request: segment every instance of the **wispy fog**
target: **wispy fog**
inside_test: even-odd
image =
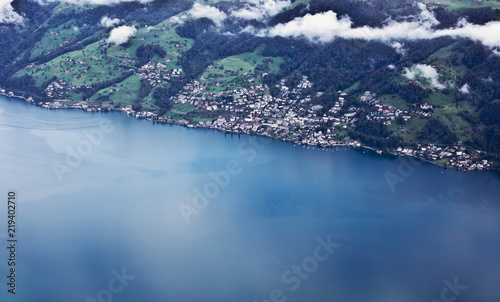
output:
[[[380,28],[376,28],[368,26],[357,27],[353,27],[353,21],[347,16],[340,17],[333,11],[329,11],[313,15],[307,14],[306,16],[297,18],[285,24],[279,24],[271,28],[258,31],[257,34],[261,36],[273,36],[292,37],[297,38],[302,37],[314,42],[329,42],[337,38],[371,40],[386,42],[398,40],[411,40],[430,39],[447,36],[455,38],[467,38],[475,41],[479,41],[490,48],[500,47],[500,22],[493,21],[483,25],[470,24],[467,20],[462,19],[452,28],[440,30],[433,28],[440,23],[422,2],[418,4],[421,11],[418,15],[413,16],[404,21],[386,20],[385,25]],[[394,44],[396,49],[400,49],[400,44]]]
[[[16,12],[14,10],[11,4],[13,0],[0,0],[0,24],[3,23],[8,23],[6,24],[12,23],[19,24],[23,22],[23,18]]]
[[[134,36],[137,31],[137,29],[133,26],[122,26],[115,28],[110,32],[110,36],[107,40],[108,43],[113,43],[117,45],[120,45],[126,43],[129,39],[130,38]]]

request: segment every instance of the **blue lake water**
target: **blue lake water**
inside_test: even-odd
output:
[[[154,124],[118,113],[88,113],[76,110],[46,110],[15,99],[0,96],[0,301],[219,301],[385,301],[500,301],[500,178],[497,172],[460,172],[405,158],[400,159],[352,150],[331,150],[309,149],[265,138],[229,136],[215,131]],[[7,234],[7,199],[10,191],[16,193],[16,295],[9,293]]]

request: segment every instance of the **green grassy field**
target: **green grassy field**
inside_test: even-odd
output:
[[[436,109],[431,117],[440,120],[443,124],[447,125],[452,132],[455,133],[458,139],[464,141],[470,139],[473,133],[471,132],[472,126],[457,114],[462,110],[466,110],[467,106],[466,106],[459,109],[454,107],[447,109]],[[406,143],[414,143],[418,141],[417,136],[428,120],[429,119],[417,116],[413,116],[409,121],[399,125],[394,121],[386,128],[394,134],[399,134]],[[407,128],[405,132],[400,132],[399,127]]]
[[[174,29],[179,25],[172,23],[168,19],[154,26],[138,28],[136,35],[130,39],[128,45],[108,45],[106,40],[109,34],[110,29],[103,29],[94,34],[104,36],[100,41],[89,44],[84,49],[66,53],[50,61],[40,65],[20,70],[14,76],[21,76],[27,74],[34,78],[37,86],[44,87],[55,76],[74,86],[88,86],[102,82],[112,80],[122,76],[124,70],[136,68],[136,52],[138,47],[145,44],[159,44],[167,53],[165,58],[156,55],[152,60],[166,65],[168,69],[181,69],[178,58],[193,45],[194,41],[180,37]],[[119,83],[102,89],[88,100],[92,102],[98,99],[107,99],[115,104],[130,105],[136,103],[139,96],[140,76],[132,76]],[[49,30],[33,49],[31,56],[36,57],[49,53],[69,43],[78,33],[77,29],[73,27],[75,20]],[[147,109],[156,109],[152,92],[144,100],[143,107]],[[73,102],[82,101],[82,96],[70,91],[65,97]],[[71,6],[61,4],[57,8],[59,12],[67,9]],[[177,17],[182,17],[183,13]]]
[[[140,76],[136,75],[132,75],[121,82],[111,86],[103,89],[99,91],[89,99],[89,102],[93,102],[99,98],[103,98],[110,101],[113,101],[114,104],[119,103],[125,106],[135,104],[138,100],[139,94],[138,92],[140,88],[141,82]]]
[[[422,63],[435,67],[440,76],[439,78],[440,82],[446,84],[449,88],[450,92],[449,96],[431,97],[431,101],[436,101],[435,105],[444,105],[453,102],[453,97],[457,92],[457,83],[460,83],[462,79],[468,71],[467,67],[461,63],[462,55],[452,51],[452,50],[456,43],[441,49],[432,55]],[[455,61],[453,58],[455,55]]]
[[[72,39],[76,37],[77,33],[75,30],[66,28],[63,24],[46,32],[40,41],[35,44],[30,55],[30,59],[38,57],[51,52],[65,44],[69,44],[72,40]]]
[[[172,109],[165,115],[170,117],[175,120],[185,119],[187,118],[188,120],[190,119],[185,116],[188,115],[186,114],[193,111],[195,107],[188,103],[183,103],[185,104],[174,104],[172,108]]]
[[[212,121],[214,120],[214,118],[208,117],[196,117],[191,119],[193,123],[203,122]]]
[[[436,106],[454,105],[458,89],[457,85],[461,82],[463,77],[468,71],[467,67],[461,63],[462,55],[452,51],[456,44],[454,43],[437,51],[418,64],[423,64],[431,66],[435,68],[439,75],[438,81],[447,87],[448,94],[443,93],[443,91],[432,87],[428,81],[423,78],[419,78],[421,87],[425,89],[431,89],[432,93],[425,99],[423,101]],[[389,100],[388,96],[382,96],[381,99],[384,98],[384,101],[398,108],[405,108],[401,102],[399,97],[396,94],[396,100],[391,95]],[[399,76],[392,81],[399,84],[405,85],[405,79],[403,71]]]
[[[213,92],[217,92],[230,89],[240,89],[249,85],[259,84],[262,82],[260,78],[261,74],[254,69],[259,65],[264,66],[269,70],[266,72],[276,72],[279,70],[279,66],[284,60],[280,57],[264,57],[259,54],[259,50],[255,50],[254,52],[231,56],[215,62],[212,67],[206,69],[200,78],[202,82],[211,85],[206,90]],[[267,64],[262,62],[267,59],[273,60]]]
[[[60,14],[70,14],[80,13],[86,10],[91,9],[96,6],[87,4],[77,5],[73,5],[70,3],[64,2],[60,2],[53,10],[53,11],[55,15]]]
[[[40,41],[36,43],[32,50],[30,56],[30,60],[47,54],[56,50],[61,47],[72,45],[73,41],[79,34],[79,29],[76,25],[76,21],[72,20],[57,27],[49,29],[44,35]]]
[[[450,108],[448,109],[439,109],[435,110],[433,116],[438,119],[446,125],[448,126],[451,131],[455,133],[459,140],[465,141],[471,138],[473,133],[471,132],[472,126],[466,121],[458,115],[461,109],[455,108]]]
[[[193,111],[195,107],[192,105],[188,103],[183,103],[185,104],[174,104],[174,105],[171,111],[173,114],[177,114],[184,115],[188,113],[189,112]]]
[[[437,164],[441,164],[442,165],[446,164],[449,160],[448,158],[441,158],[443,159],[439,159],[435,161]]]
[[[426,98],[422,101],[436,106],[443,106],[450,105],[454,104],[454,96],[456,93],[456,89],[453,89],[455,93],[450,92],[450,94],[446,95],[438,91],[433,91],[428,98]]]
[[[286,8],[288,9],[292,9],[299,5],[300,4],[307,4],[311,1],[309,0],[297,0],[291,4]]]
[[[424,0],[420,1],[427,4],[431,9],[437,7],[436,3],[444,7],[448,10],[456,10],[472,8],[490,7],[494,9],[500,8],[500,2],[495,0],[483,1],[479,1],[477,2],[473,0],[441,0],[437,2],[433,0]]]
[[[116,57],[103,55],[101,51],[103,48],[99,41],[86,46],[83,50],[75,51],[67,53],[37,67],[20,70],[15,76],[20,76],[27,74],[32,75],[38,86],[45,85],[54,75],[70,84],[77,86],[85,86],[113,79],[122,75],[122,68],[133,68],[133,63],[123,63],[122,59],[130,59],[126,57]]]
[[[178,63],[178,58],[193,45],[194,41],[191,39],[186,39],[181,37],[176,33],[175,29],[177,25],[172,25],[168,20],[148,28],[139,28],[134,37],[130,41],[130,45],[126,48],[120,45],[114,45],[108,48],[108,57],[120,60],[132,60],[136,59],[135,55],[137,50],[141,45],[150,44],[157,44],[163,48],[167,53],[165,58],[161,58],[158,56],[153,57],[152,61],[162,63],[166,65],[168,69],[180,69],[181,67]]]
[[[418,141],[417,136],[418,132],[423,128],[428,119],[422,118],[418,117],[413,117],[408,121],[401,125],[399,125],[394,121],[388,126],[388,130],[396,134],[398,134],[402,137],[404,142],[410,143],[414,143]],[[407,128],[405,132],[400,132],[399,127]]]
[[[380,100],[396,108],[403,110],[408,110],[409,108],[407,102],[400,98],[399,95],[395,94],[390,94],[392,95],[383,95],[379,97]]]
[[[80,29],[75,20],[70,20],[62,24],[60,24],[54,27],[50,27],[51,22],[60,15],[71,14],[78,14],[88,10],[94,9],[97,5],[88,4],[74,5],[70,3],[62,2],[52,9],[53,15],[44,22],[40,28],[45,28],[49,27],[41,39],[41,40],[36,43],[30,53],[30,59],[32,59],[43,56],[60,48],[72,45],[73,41],[80,33]],[[103,30],[95,33],[86,39],[101,35],[105,31]],[[16,61],[24,56],[24,51],[16,60]]]
[[[360,84],[360,81],[357,81],[357,82],[353,84],[353,85],[349,87],[344,90],[345,93],[350,94],[351,92],[356,90],[356,88],[357,90]]]
[[[190,49],[195,42],[191,39],[181,38],[176,32],[175,29],[178,25],[174,24],[167,20],[149,28],[139,28],[133,40],[133,44],[126,50],[130,56],[135,56],[136,51],[139,46],[145,44],[159,44],[166,52],[166,58],[168,62],[162,58],[155,56],[152,61],[160,62],[166,64],[168,69],[177,69],[182,67],[178,64],[178,59],[181,57],[182,53]]]

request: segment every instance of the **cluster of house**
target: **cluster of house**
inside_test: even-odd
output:
[[[216,93],[207,91],[207,84],[195,79],[187,83],[179,93],[170,99],[175,103],[192,105],[201,121],[196,122],[190,119],[175,119],[170,116],[160,116],[148,111],[135,112],[130,107],[122,108],[127,114],[140,118],[192,127],[210,128],[229,133],[262,135],[299,144],[326,147],[340,146],[363,147],[360,142],[350,139],[347,135],[348,126],[355,126],[361,108],[353,106],[345,109],[345,100],[347,93],[339,91],[339,96],[331,108],[324,110],[323,106],[312,101],[314,97],[308,94],[312,84],[305,75],[301,81],[292,88],[284,79],[275,85],[279,92],[275,97],[269,94],[270,89],[266,84],[255,85],[236,90],[227,90]],[[416,147],[400,147],[391,151],[395,154],[413,156],[447,166],[465,170],[484,169],[491,167],[491,162],[476,158],[477,151],[471,152],[462,143],[455,146],[420,145]],[[359,101],[369,104],[372,109],[367,115],[367,119],[381,120],[387,126],[398,117],[408,121],[414,114],[431,116],[434,109],[432,105],[423,104],[410,110],[400,110],[378,99],[376,95],[368,91],[359,97]],[[132,71],[147,80],[151,86],[169,82],[171,79],[182,75],[182,69],[168,69],[165,64],[150,62],[140,68]],[[49,84],[45,90],[47,96],[57,101],[37,104],[46,108],[65,108],[69,107],[56,100],[72,89],[79,88],[68,84],[61,79],[57,79]],[[87,104],[78,104],[78,108],[86,110],[101,110]],[[405,131],[405,128],[400,127],[400,131]],[[218,118],[202,118],[215,116]],[[319,91],[316,96],[322,96]]]
[[[147,80],[150,85],[154,87],[159,84],[170,82],[172,78],[179,78],[182,74],[182,69],[167,69],[166,64],[150,62],[138,69],[131,69],[135,74]],[[56,79],[49,83],[45,89],[46,96],[52,99],[64,99],[72,90],[81,88],[81,86],[75,86],[66,82],[61,79]],[[84,62],[80,61],[76,61],[77,64],[83,64]],[[29,65],[30,69],[36,65]],[[111,88],[109,92],[114,92]],[[65,70],[63,73],[67,73]],[[91,88],[88,85],[87,88]],[[115,90],[119,92],[119,89]]]
[[[286,87],[286,81],[282,81],[277,85],[280,90],[279,96],[274,97],[267,93],[270,88],[263,84],[252,86],[239,90],[224,91],[217,93],[213,93],[204,91],[207,85],[195,80],[187,84],[181,92],[171,99],[176,103],[190,103],[203,117],[203,111],[215,111],[220,115],[214,120],[210,120],[195,122],[185,119],[175,120],[168,116],[158,117],[149,112],[130,112],[133,116],[192,127],[210,128],[229,133],[262,135],[303,145],[309,145],[325,147],[341,146],[362,147],[360,142],[349,139],[344,132],[348,127],[356,122],[359,108],[352,106],[341,112],[345,104],[346,92],[339,91],[339,97],[326,114],[318,115],[317,111],[322,109],[322,105],[313,105],[311,101],[312,97],[303,93],[310,83],[305,76],[302,81],[295,87]],[[411,147],[399,147],[393,150],[393,154],[412,156],[437,163],[441,165],[465,170],[486,169],[492,166],[487,160],[476,160],[471,151],[460,143],[455,146],[445,146],[441,147],[434,145]],[[412,111],[398,109],[379,100],[374,93],[366,92],[359,98],[361,102],[369,103],[374,109],[366,118],[382,120],[387,124],[398,117],[408,120],[418,111],[432,112],[433,106],[428,104],[423,104]],[[299,97],[289,97],[293,95]]]
[[[142,78],[146,79],[151,86],[154,87],[159,84],[166,83],[170,82],[172,78],[177,78],[181,77],[182,73],[182,69],[167,69],[167,65],[160,63],[149,62],[136,70],[133,70],[135,74],[140,76]]]
[[[451,167],[463,170],[481,170],[490,168],[492,163],[485,159],[476,160],[469,149],[462,145],[462,142],[459,141],[457,145],[451,146],[438,146],[434,144],[423,145],[418,144],[416,148],[405,147],[407,148],[399,147],[394,151],[394,154],[413,156],[433,162],[446,167]]]
[[[45,90],[47,97],[54,99],[64,97],[69,91],[70,90],[77,88],[77,87],[72,85],[68,85],[64,80],[60,79],[57,79],[51,82],[47,86]]]
[[[280,93],[278,97],[273,97],[267,92],[270,88],[263,84],[251,86],[238,90],[223,91],[218,93],[205,92],[206,84],[195,80],[186,85],[183,90],[172,99],[174,103],[189,103],[202,114],[202,110],[219,112],[218,119],[191,123],[185,119],[175,120],[169,117],[157,117],[158,121],[169,122],[196,127],[211,128],[230,133],[263,135],[299,144],[314,145],[328,147],[344,145],[361,147],[359,142],[344,139],[345,135],[340,133],[333,127],[327,129],[323,126],[327,123],[340,128],[347,128],[346,124],[352,122],[356,113],[353,109],[342,115],[337,114],[344,104],[346,93],[340,92],[341,96],[329,112],[332,113],[318,116],[317,111],[322,109],[322,105],[314,105],[311,101],[311,96],[303,95],[305,89],[311,87],[312,83],[305,77],[294,87],[288,87],[285,81],[281,81],[278,85]]]
[[[378,99],[375,93],[371,93],[370,91],[366,91],[360,98],[360,102],[365,102],[375,107],[375,111],[370,112],[370,113],[367,117],[368,120],[381,120],[386,125],[390,125],[392,121],[401,116],[407,122],[411,117],[408,110],[402,110],[394,107]]]
[[[480,170],[490,168],[492,163],[485,160],[475,160],[474,157],[468,149],[462,145],[462,142],[458,142],[455,146],[445,146],[441,147],[431,144],[425,146],[417,144],[417,148],[409,147],[404,148],[399,146],[392,154],[413,156],[427,160],[447,167],[451,167],[463,170]],[[427,117],[432,115],[434,108],[432,104],[423,103],[411,110],[401,110],[394,107],[379,100],[374,93],[367,91],[360,97],[360,101],[373,105],[376,110],[371,112],[366,119],[373,119],[382,120],[387,125],[391,124],[391,121],[400,116],[407,122],[412,117],[411,114],[421,115]],[[400,126],[399,130],[404,133],[407,129]]]

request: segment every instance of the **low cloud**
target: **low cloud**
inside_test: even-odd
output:
[[[463,85],[459,90],[460,93],[465,94],[469,94],[470,92],[470,87],[467,83]]]
[[[113,43],[117,45],[120,45],[126,43],[129,39],[130,38],[134,36],[137,31],[136,27],[130,26],[122,26],[115,28],[110,32],[110,36],[107,40],[108,43]]]
[[[181,23],[181,19],[180,18],[176,16],[173,16],[169,18],[169,21],[174,24]]]
[[[117,18],[114,18],[112,19],[107,16],[104,16],[101,20],[100,22],[101,26],[108,28],[113,27],[121,22],[121,20]]]
[[[250,20],[258,20],[260,21],[266,19],[275,15],[282,11],[283,9],[291,4],[291,0],[276,0],[278,1],[270,0],[247,0],[246,6],[241,9],[237,10],[231,12],[231,16],[241,19]]]
[[[408,50],[404,48],[404,44],[396,41],[390,44],[398,54],[405,55],[406,55],[407,51]]]
[[[85,5],[89,4],[102,5],[112,5],[124,2],[133,2],[148,3],[153,1],[155,0],[62,0],[59,2],[66,2],[78,5]],[[50,0],[46,2],[54,2],[54,0]]]
[[[283,10],[283,9],[291,4],[291,0],[246,0],[243,8],[236,10],[232,10],[230,13],[230,17],[238,19],[249,20],[257,20],[261,21],[277,14]],[[208,18],[215,22],[219,27],[224,20],[228,18],[228,15],[217,8],[209,5],[204,5],[197,2],[193,6],[193,7],[189,12],[193,18]]]
[[[227,15],[223,12],[216,8],[211,6],[206,6],[199,3],[195,3],[193,7],[189,12],[193,18],[208,18],[215,22],[219,27],[222,23],[227,17]]]
[[[245,33],[253,35],[256,35],[257,33],[256,29],[252,26],[248,26],[241,30],[241,33]]]
[[[113,5],[124,2],[130,2],[149,3],[155,1],[153,0],[33,0],[35,1],[41,5],[49,3],[58,2],[64,2],[73,4],[78,5]],[[0,0],[0,1],[4,1],[5,0]]]
[[[298,38],[302,37],[314,42],[329,42],[337,38],[371,40],[381,41],[393,46],[398,51],[402,51],[402,44],[397,41],[410,40],[430,39],[447,36],[455,38],[468,38],[475,41],[479,41],[490,48],[500,47],[500,22],[493,21],[483,25],[472,24],[464,19],[460,20],[454,28],[437,30],[433,27],[439,24],[433,13],[429,11],[423,3],[418,4],[421,11],[418,15],[407,18],[402,21],[395,21],[391,19],[386,20],[384,26],[377,28],[366,26],[354,28],[352,20],[347,16],[343,16],[339,18],[335,12],[331,11],[324,12],[313,15],[309,14],[295,19],[287,23],[277,25],[269,29],[259,31],[258,35],[263,36],[277,36]]]
[[[431,28],[439,23],[421,2],[420,5],[421,13],[406,20],[399,22],[389,19],[385,23],[384,27],[376,28],[366,26],[354,28],[352,20],[347,16],[338,17],[337,12],[329,11],[313,15],[309,14],[295,19],[285,24],[279,24],[272,28],[263,33],[270,36],[299,37],[304,37],[312,41],[321,42],[329,42],[337,38],[372,40],[380,40],[386,42],[394,42],[395,40],[412,39],[421,39],[430,38]]]
[[[484,45],[491,47],[491,48],[500,47],[500,22],[494,21],[489,22],[484,25],[471,24],[466,19],[461,19],[455,28],[436,31],[435,34],[437,36],[449,36],[457,38],[469,38],[469,39],[481,42]]]
[[[19,24],[23,23],[23,17],[16,12],[14,10],[12,6],[12,0],[0,0],[0,23],[15,24]]]
[[[445,89],[446,87],[445,85],[439,82],[439,74],[435,68],[431,66],[423,64],[417,64],[409,68],[405,68],[403,75],[407,78],[411,80],[415,80],[420,79],[424,80],[429,83],[433,87],[439,89]]]

